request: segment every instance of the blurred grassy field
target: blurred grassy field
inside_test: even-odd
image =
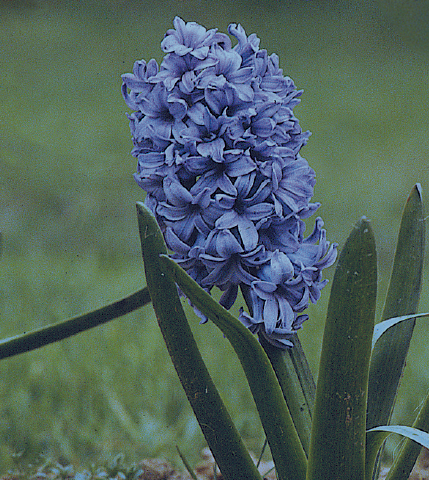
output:
[[[342,243],[361,214],[372,219],[379,251],[379,310],[386,290],[402,208],[412,185],[421,182],[425,199],[429,190],[429,81],[428,2],[423,0],[359,2],[271,1],[219,1],[203,0],[173,1],[20,1],[4,0],[0,2],[0,228],[4,242],[0,268],[0,338],[12,335],[94,309],[141,288],[145,284],[135,216],[135,202],[143,198],[132,177],[135,168],[124,102],[120,95],[121,74],[131,71],[135,59],[163,58],[159,44],[175,15],[226,31],[229,22],[241,23],[249,34],[257,32],[263,48],[278,53],[283,70],[305,91],[296,113],[302,126],[314,133],[303,153],[317,173],[315,201],[322,201],[320,212],[325,221],[329,239]],[[11,454],[21,452],[27,462],[44,453],[84,466],[123,451],[131,462],[147,455],[164,455],[174,459],[176,443],[193,463],[204,443],[169,360],[150,307],[71,339],[0,363],[0,473],[12,464]],[[255,410],[241,371],[226,340],[211,325],[199,326],[195,320],[195,332],[217,384],[243,436],[256,448],[264,441]],[[429,385],[429,326],[418,324],[394,421],[409,422]],[[300,335],[316,373],[329,285],[318,305],[310,309],[311,318]],[[425,280],[420,310],[429,311],[429,283]]]

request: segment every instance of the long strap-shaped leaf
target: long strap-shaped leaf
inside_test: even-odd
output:
[[[388,426],[381,426],[370,429],[368,432],[370,434],[374,432],[384,432],[388,435],[394,433],[401,435],[413,441],[418,443],[419,445],[429,449],[429,434],[414,427],[394,425],[390,425]]]
[[[424,256],[425,226],[421,190],[420,184],[415,184],[407,200],[402,217],[390,283],[381,320],[412,314],[417,311],[421,289]],[[401,378],[415,323],[415,319],[409,319],[392,327],[384,333],[374,346],[370,367],[368,398],[367,429],[388,424],[391,416],[400,379]],[[379,442],[375,433],[368,438],[368,460],[375,458],[375,452],[379,447]],[[367,469],[372,470],[374,465],[369,464]],[[369,471],[366,478],[371,478]]]
[[[366,460],[366,478],[369,480],[377,478],[378,474],[376,466],[377,460],[380,456],[379,450],[383,443],[387,435],[384,430],[371,430],[367,433]],[[421,447],[420,445],[407,439],[402,446],[399,456],[395,460],[395,475],[399,475],[398,472],[401,472],[399,479],[407,479],[410,473],[420,451]],[[411,319],[415,319],[429,317],[429,313],[423,313],[419,314],[414,314],[397,317],[385,320],[375,325],[372,342],[373,348],[382,336],[392,327],[401,322]],[[415,428],[425,431],[429,431],[429,394],[413,426]],[[391,469],[386,480],[390,480]],[[408,474],[404,473],[409,470]]]
[[[374,333],[372,341],[373,348],[379,339],[391,328],[401,322],[411,319],[418,319],[422,318],[429,317],[429,312],[424,312],[426,313],[413,314],[392,318],[383,321],[375,325],[374,329]]]
[[[412,440],[413,437],[408,437],[402,445],[401,449],[387,475],[386,480],[399,480],[406,479],[409,477],[414,466],[417,458],[421,450],[421,445]],[[428,394],[422,407],[412,427],[418,431],[428,432],[429,428],[429,394]],[[428,440],[426,448],[429,448],[429,442]],[[427,439],[429,440],[429,436],[426,432]],[[421,433],[419,438],[422,438]]]
[[[191,278],[170,258],[164,256],[160,259],[164,265],[164,271],[179,285],[181,289],[197,308],[215,323],[230,341],[242,365],[258,410],[265,433],[269,444],[279,478],[283,480],[304,480],[307,462],[306,457],[272,366],[266,354],[256,338],[243,324],[220,305]]]
[[[405,437],[406,452],[402,451],[400,455],[399,462],[394,464],[393,468],[388,473],[386,480],[407,480],[409,477],[409,459],[404,458],[401,454],[410,454],[409,446],[409,442],[416,442],[417,446],[415,451],[420,451],[422,446],[429,449],[429,434],[414,427],[391,425],[381,426],[370,429],[367,433],[367,437],[371,443],[376,443],[383,442],[389,434],[394,433],[401,435]],[[372,437],[376,437],[377,441],[372,441]]]
[[[402,445],[399,455],[395,459],[394,463],[385,480],[399,480],[408,478],[420,451],[421,445],[407,438]],[[373,470],[376,463],[378,450],[384,441],[386,434],[383,430],[371,430],[367,435],[367,453],[366,460],[368,472],[366,473],[367,479],[376,478],[377,472]],[[415,319],[429,317],[429,313],[415,314],[402,316],[382,321],[375,326],[372,343],[373,347],[382,336],[392,327],[401,322],[411,319]],[[427,432],[429,429],[429,393],[412,427]]]
[[[0,360],[33,350],[64,339],[108,322],[133,311],[151,302],[147,287],[143,289],[118,301],[91,312],[63,321],[14,336],[6,338],[0,341]]]
[[[401,223],[391,279],[381,320],[412,314],[417,311],[421,289],[424,254],[425,228],[424,217],[420,185],[415,185],[412,190],[405,206]],[[415,323],[414,318],[404,322],[398,323],[387,331],[376,343],[371,359],[368,396],[368,428],[388,424],[396,395],[398,385],[403,369]]]
[[[363,480],[365,472],[365,426],[368,373],[375,309],[377,278],[375,241],[369,222],[364,217],[358,223],[346,242],[338,261],[332,286],[324,335],[317,387],[308,468],[307,480]]]
[[[158,321],[163,337],[177,373],[208,444],[225,479],[230,480],[260,480],[260,476],[237,431],[208,372],[197,346],[182,307],[175,284],[164,272],[160,264],[160,255],[168,253],[159,227],[151,212],[141,203],[137,203],[138,219],[147,284]]]

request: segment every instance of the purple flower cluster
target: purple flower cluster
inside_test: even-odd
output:
[[[284,77],[277,56],[259,48],[259,38],[253,34],[247,37],[241,25],[230,24],[227,32],[238,40],[232,48],[230,36],[175,17],[174,29],[168,30],[161,44],[165,55],[159,68],[155,60],[135,62],[132,74],[123,75],[122,93],[127,104],[134,112],[129,117],[134,147],[132,154],[139,160],[135,180],[147,193],[145,202],[156,217],[176,261],[208,292],[215,286],[223,291],[221,302],[228,309],[234,304],[240,285],[250,313],[241,310],[240,320],[254,332],[259,332],[280,349],[291,345],[290,338],[308,316],[302,313],[311,301],[316,303],[327,280],[322,280],[322,270],[333,263],[336,257],[336,244],[329,245],[321,218],[317,218],[313,233],[304,239],[304,220],[316,211],[320,204],[310,202],[315,182],[315,173],[299,153],[311,133],[302,131],[292,111],[301,94],[289,77]]]

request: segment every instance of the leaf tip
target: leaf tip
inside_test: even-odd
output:
[[[364,234],[368,233],[372,234],[372,231],[371,222],[366,216],[362,216],[356,224],[355,227],[356,230],[361,230]]]
[[[414,185],[409,197],[410,198],[413,193],[416,192],[419,197],[420,200],[422,200],[422,187],[420,183],[417,183]]]
[[[138,214],[142,214],[143,213],[147,210],[143,202],[136,202],[136,207]]]

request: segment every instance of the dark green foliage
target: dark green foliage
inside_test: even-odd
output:
[[[366,408],[369,364],[374,323],[377,282],[377,267],[375,243],[371,227],[367,219],[363,218],[355,227],[342,249],[336,269],[331,292],[324,335],[313,419],[307,480],[337,479],[364,480],[365,471]]]

